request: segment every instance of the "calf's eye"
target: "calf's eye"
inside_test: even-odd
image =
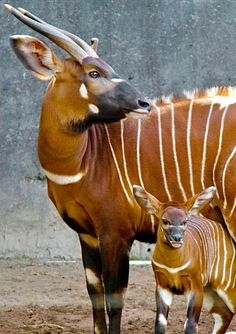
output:
[[[168,225],[169,223],[169,221],[165,219],[163,219],[162,222],[163,225]]]

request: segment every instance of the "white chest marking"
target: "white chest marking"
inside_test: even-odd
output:
[[[166,266],[166,265],[158,263],[158,262],[153,259],[152,260],[152,261],[155,265],[156,266],[160,268],[164,269],[171,273],[176,273],[187,268],[190,265],[191,261],[190,259],[187,263],[186,263],[179,267],[174,268]]]
[[[57,184],[61,185],[65,185],[73,183],[75,183],[81,180],[86,173],[84,172],[80,172],[77,174],[69,176],[55,174],[48,171],[44,169],[43,170],[47,178]]]
[[[99,110],[97,106],[93,104],[89,104],[88,107],[89,107],[89,111],[95,114],[98,114],[99,112]]]
[[[81,97],[85,99],[88,99],[88,92],[86,87],[84,83],[82,83],[79,90],[80,92]]]

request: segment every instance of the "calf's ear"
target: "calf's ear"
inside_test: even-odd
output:
[[[146,211],[148,213],[157,215],[158,211],[159,212],[161,205],[161,204],[156,198],[141,187],[142,186],[137,185],[133,185],[133,193],[136,200],[140,207]]]
[[[50,80],[55,73],[61,71],[62,67],[62,63],[58,57],[54,53],[46,44],[37,38],[25,35],[15,35],[10,37],[10,43],[12,48],[20,61],[33,75],[42,80]]]
[[[190,215],[191,214],[197,214],[201,212],[207,205],[209,205],[215,196],[216,192],[216,188],[213,186],[207,188],[200,193],[194,196],[188,200],[185,204],[186,207]]]

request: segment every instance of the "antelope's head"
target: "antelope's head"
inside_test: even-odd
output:
[[[136,89],[118,75],[106,62],[99,58],[96,51],[98,40],[93,38],[91,46],[78,37],[68,32],[55,27],[47,23],[24,9],[16,9],[9,5],[5,5],[6,9],[22,22],[34,30],[45,36],[67,52],[71,57],[65,60],[60,59],[50,48],[47,44],[37,38],[25,35],[15,35],[10,38],[11,45],[17,56],[26,68],[36,77],[43,80],[51,80],[52,85],[49,85],[51,95],[58,104],[67,109],[66,114],[70,119],[69,123],[72,129],[80,131],[85,129],[92,124],[102,122],[110,123],[126,117],[141,117],[148,114],[151,108],[149,100],[141,95]]]
[[[162,203],[156,199],[153,195],[150,194],[141,187],[134,184],[133,188],[133,192],[137,202],[147,213],[153,215],[157,218],[159,222],[158,229],[158,236],[162,236],[162,240],[170,246],[174,248],[178,248],[181,247],[184,241],[184,234],[187,227],[188,219],[190,215],[199,214],[213,199],[215,195],[216,191],[215,187],[210,187],[205,189],[205,190],[189,199],[183,204],[175,203],[177,202]]]

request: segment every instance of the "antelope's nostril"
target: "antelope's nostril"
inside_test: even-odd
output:
[[[182,241],[182,236],[178,235],[175,235],[173,238],[175,242],[179,242]]]
[[[150,102],[147,98],[142,98],[144,99],[139,99],[138,101],[138,105],[142,108],[144,108],[150,111],[151,107],[151,103]]]

